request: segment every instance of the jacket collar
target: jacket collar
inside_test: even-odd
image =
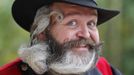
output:
[[[94,70],[88,71],[87,71],[86,75],[102,75],[100,71],[96,68],[92,69]]]

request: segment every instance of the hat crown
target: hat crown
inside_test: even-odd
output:
[[[97,5],[97,4],[96,0],[89,0],[92,1]]]
[[[23,28],[28,31],[30,31],[30,27],[31,27],[34,20],[35,14],[36,16],[37,9],[38,9],[43,6],[46,5],[48,5],[54,2],[64,2],[78,5],[87,7],[96,9],[98,12],[98,22],[97,24],[99,25],[107,21],[118,14],[119,14],[119,11],[113,10],[104,9],[97,6],[96,0],[15,0],[14,4],[13,2],[12,10],[12,14],[14,19],[18,24],[19,25]]]

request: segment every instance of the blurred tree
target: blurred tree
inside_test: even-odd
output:
[[[122,32],[123,30],[122,36],[123,34],[123,58],[122,56],[123,60],[122,65],[123,68],[122,68],[125,74],[128,75],[133,75],[134,73],[134,66],[133,65],[134,61],[134,57],[133,59],[134,55],[133,53],[134,51],[134,28],[133,30],[134,26],[134,20],[133,22],[134,18],[134,14],[133,16],[134,8],[133,10],[134,7],[133,2],[134,4],[134,0],[124,0],[123,3],[124,4],[123,7],[124,9],[123,10],[124,14],[123,12],[124,19],[123,24],[123,28]]]
[[[104,50],[104,54],[109,61],[115,66],[119,68],[120,68],[120,69],[124,74],[125,75],[133,75],[134,73],[133,74],[134,69],[133,65],[134,61],[133,57],[134,57],[133,53],[134,51],[134,33],[133,35],[134,31],[133,29],[134,27],[134,20],[133,22],[134,18],[134,14],[133,16],[134,8],[133,10],[134,6],[133,4],[134,2],[133,0],[107,0],[103,1],[105,0],[101,0],[99,1],[102,5],[103,6],[110,8],[116,8],[120,10],[121,12],[119,16],[104,24],[104,26],[100,26],[101,36],[102,38],[105,42]]]
[[[11,0],[4,0],[0,2],[0,60],[1,58],[0,63],[0,65],[6,64],[4,63],[7,62],[11,61],[11,60],[16,58],[17,56],[17,50],[20,44],[23,43],[24,39],[26,41],[28,39],[28,33],[20,28],[20,27],[16,25],[16,24],[13,20],[11,14],[11,5],[13,1]],[[27,39],[26,38],[27,36]]]
[[[103,29],[102,34],[103,35],[101,35],[105,43],[104,44],[104,54],[109,61],[117,67],[120,68],[121,64],[118,63],[121,63],[122,57],[121,59],[122,51],[122,40],[121,42],[122,38],[121,32],[122,26],[122,19],[123,19],[121,15],[122,15],[122,13],[119,15],[115,18],[114,18],[110,21],[104,24],[105,28],[101,26],[100,31]],[[121,11],[122,11],[122,1],[120,0],[106,0],[105,3],[105,7],[112,9],[117,9]]]

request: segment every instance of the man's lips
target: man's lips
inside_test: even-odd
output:
[[[75,51],[88,51],[88,46],[86,45],[81,45],[71,48]]]

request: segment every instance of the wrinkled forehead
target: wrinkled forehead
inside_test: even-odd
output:
[[[62,3],[64,2],[60,3],[62,2],[56,2],[52,4],[51,7],[53,10],[61,10],[59,11],[63,12],[64,15],[73,14],[78,14],[89,15],[93,15],[97,16],[97,10],[93,8],[85,7],[78,5],[71,4],[67,3]]]

